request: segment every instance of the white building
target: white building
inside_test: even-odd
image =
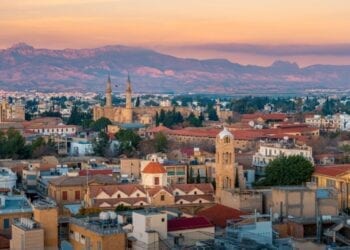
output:
[[[294,142],[289,140],[286,138],[278,142],[273,143],[267,142],[261,142],[259,148],[258,152],[253,155],[253,160],[252,164],[256,169],[256,175],[264,175],[266,166],[272,161],[280,156],[294,156],[299,155],[304,157],[311,162],[314,163],[312,155],[312,147],[305,145],[299,145]]]
[[[167,214],[156,210],[148,209],[150,210],[140,210],[132,212],[132,222],[133,220],[132,232],[127,236],[136,239],[132,243],[132,249],[136,250],[140,249],[160,249],[161,242],[167,239]]]
[[[16,186],[17,176],[11,169],[1,167],[0,170],[0,188],[11,190]]]
[[[77,141],[73,141],[71,142],[70,153],[71,156],[81,156],[92,155],[94,152],[92,143],[86,140],[81,140]]]
[[[143,185],[147,187],[166,186],[167,184],[167,172],[166,170],[160,163],[156,162],[149,162],[143,169],[141,172],[142,184]]]

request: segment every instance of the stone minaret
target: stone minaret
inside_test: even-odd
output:
[[[112,89],[110,75],[108,75],[108,78],[106,88],[106,102],[105,107],[112,107]]]
[[[216,136],[216,156],[215,165],[216,197],[217,203],[221,203],[222,190],[229,189],[233,189],[235,185],[235,172],[236,174],[234,147],[234,138],[231,132],[228,131],[226,127]]]
[[[126,91],[125,96],[126,94],[126,104],[125,109],[126,107],[125,114],[125,122],[130,123],[134,120],[132,119],[133,115],[132,98],[132,91],[130,77],[128,74]]]

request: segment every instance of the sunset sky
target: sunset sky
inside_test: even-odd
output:
[[[25,42],[35,47],[56,48],[79,48],[94,47],[115,44],[146,46],[179,56],[204,58],[213,57],[225,57],[234,61],[245,63],[267,64],[276,59],[289,59],[297,61],[302,64],[323,63],[350,64],[350,48],[346,48],[346,53],[331,54],[334,52],[320,54],[307,52],[303,55],[284,54],[274,55],[247,51],[241,54],[239,51],[217,50],[217,44],[245,44],[276,46],[281,45],[339,45],[350,44],[350,0],[185,0],[45,0],[0,0],[0,48],[6,48],[15,43]],[[196,45],[216,44],[215,46],[197,48]]]

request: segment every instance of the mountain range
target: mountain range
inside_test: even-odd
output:
[[[90,49],[65,49],[61,50],[39,49],[23,43],[19,43],[7,49],[0,50],[0,89],[9,90],[69,91],[90,91],[103,92],[108,75],[110,73],[114,86],[114,92],[124,92],[126,76],[129,72],[134,91],[153,93],[170,92],[181,93],[190,92],[197,93],[254,94],[265,93],[269,94],[280,93],[303,93],[317,89],[335,89],[339,90],[350,89],[350,65],[339,66],[333,65],[314,65],[301,68],[297,64],[283,61],[276,61],[268,67],[249,65],[242,65],[223,59],[216,59],[204,60],[179,58],[143,48],[122,46],[108,46]]]

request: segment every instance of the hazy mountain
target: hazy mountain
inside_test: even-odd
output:
[[[166,91],[183,92],[188,92],[250,93],[300,92],[311,89],[334,88],[339,89],[350,88],[350,66],[317,65],[301,68],[295,63],[276,61],[270,67],[250,66],[245,66],[222,59],[203,60],[178,58],[142,48],[119,46],[109,46],[92,49],[69,49],[59,50],[37,49],[25,44],[21,43],[0,51],[0,88],[12,90],[36,89],[44,91],[66,90],[103,91],[108,73],[112,75],[112,81],[119,85],[113,91],[124,91],[124,83],[129,70],[134,90],[141,92],[162,92]]]

